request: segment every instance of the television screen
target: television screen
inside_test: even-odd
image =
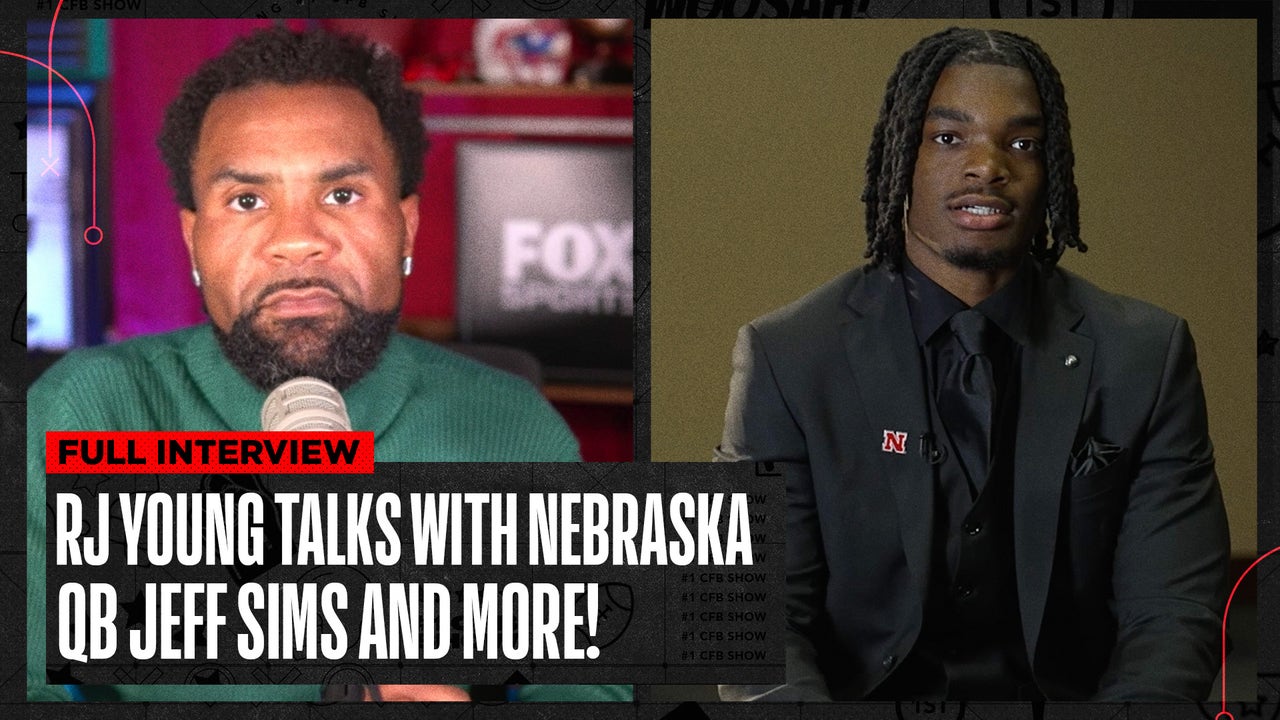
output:
[[[632,271],[633,149],[630,145],[465,141],[457,145],[458,291],[456,317],[462,341],[509,345],[529,350],[542,361],[547,380],[630,383],[632,362],[633,275]]]

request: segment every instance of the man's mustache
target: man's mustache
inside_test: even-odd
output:
[[[251,313],[256,313],[261,310],[267,298],[277,292],[284,290],[302,290],[312,288],[321,288],[333,293],[344,305],[350,305],[341,290],[331,281],[324,278],[314,277],[302,277],[282,280],[271,283],[262,289],[254,301]]]

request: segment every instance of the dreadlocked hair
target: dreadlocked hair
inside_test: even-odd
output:
[[[283,27],[271,27],[238,39],[222,54],[204,63],[184,84],[180,92],[167,108],[158,143],[178,203],[185,209],[195,210],[190,168],[195,153],[204,116],[214,100],[223,93],[264,83],[276,83],[288,86],[315,84],[351,87],[361,92],[373,105],[396,158],[401,198],[414,194],[422,178],[427,143],[420,118],[421,98],[403,85],[400,62],[394,54],[354,36],[336,35],[318,30],[295,33]]]
[[[872,265],[886,264],[892,271],[901,269],[905,240],[902,220],[921,140],[925,110],[937,80],[947,66],[965,64],[996,64],[1028,70],[1035,81],[1045,122],[1046,222],[1031,241],[1030,253],[1045,265],[1054,265],[1069,246],[1084,252],[1088,248],[1079,238],[1078,195],[1073,173],[1074,155],[1071,144],[1067,105],[1059,73],[1043,50],[1031,39],[1009,32],[954,27],[928,37],[902,55],[889,80],[866,160],[866,184],[861,198],[866,205],[867,257]]]

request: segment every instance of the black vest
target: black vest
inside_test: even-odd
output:
[[[992,700],[1042,700],[1034,684],[1023,640],[1014,566],[1012,513],[1013,455],[1016,432],[1019,351],[1011,348],[1009,367],[998,381],[1002,388],[992,431],[993,449],[990,473],[984,482],[971,482],[938,414],[932,385],[927,392],[934,446],[935,516],[931,548],[931,573],[921,633],[913,650],[890,677],[870,695],[872,699],[934,698]]]

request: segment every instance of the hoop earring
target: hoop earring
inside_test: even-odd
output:
[[[191,275],[194,286],[198,288],[201,287],[201,277],[197,269],[193,267],[191,271]]]
[[[402,271],[404,276],[406,277],[410,275],[412,271],[413,260],[411,256],[403,258],[402,267]]]

